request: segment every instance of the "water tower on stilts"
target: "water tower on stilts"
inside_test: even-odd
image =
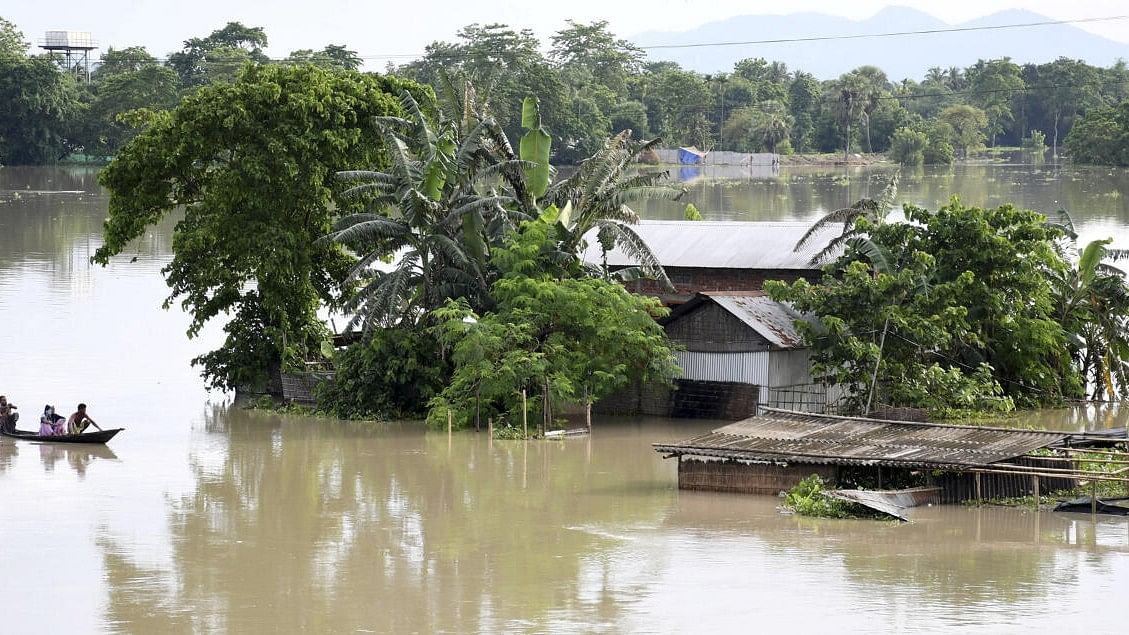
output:
[[[93,39],[90,32],[72,31],[47,31],[44,38],[40,43],[40,48],[46,50],[51,58],[55,60],[64,71],[73,73],[78,81],[90,81],[90,71],[91,51],[97,49],[97,44]]]

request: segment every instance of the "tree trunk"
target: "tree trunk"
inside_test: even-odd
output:
[[[1056,110],[1055,114],[1054,123],[1053,146],[1053,152],[1052,156],[1057,159],[1058,158],[1057,149],[1057,141],[1059,130],[1060,111]]]
[[[869,122],[869,115],[864,112],[864,121],[866,133],[867,143],[867,147],[868,153],[873,153],[872,145],[871,140]]]
[[[875,394],[876,383],[877,375],[881,361],[887,332],[890,318],[886,318],[880,339],[880,345],[878,355],[872,374],[870,388],[864,410],[864,416],[869,414],[871,405]]]

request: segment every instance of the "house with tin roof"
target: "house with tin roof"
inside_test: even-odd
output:
[[[675,288],[673,292],[660,288],[653,280],[632,281],[629,286],[634,292],[658,297],[668,306],[690,301],[699,292],[744,292],[760,290],[766,280],[794,281],[800,278],[815,280],[822,276],[821,267],[838,256],[838,252],[817,258],[818,253],[828,241],[841,233],[842,224],[830,224],[798,251],[794,248],[812,224],[804,222],[766,222],[662,221],[644,220],[631,227],[647,244],[663,266]],[[639,263],[623,250],[617,247],[605,253],[593,233],[582,256],[585,262],[608,267],[613,270],[634,266]]]

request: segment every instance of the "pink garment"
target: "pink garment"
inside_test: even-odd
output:
[[[49,423],[45,420],[41,420],[40,428],[38,434],[40,436],[55,436],[55,429],[53,425]]]

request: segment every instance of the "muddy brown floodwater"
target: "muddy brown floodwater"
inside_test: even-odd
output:
[[[650,443],[693,435],[716,423],[596,418],[592,437],[548,442],[489,441],[473,434],[434,434],[413,423],[373,425],[274,415],[231,406],[229,395],[207,392],[188,360],[215,345],[221,333],[212,327],[197,340],[185,340],[186,315],[159,309],[166,290],[157,272],[168,261],[172,222],[156,227],[131,251],[106,269],[89,267],[107,205],[89,170],[0,169],[0,392],[20,406],[26,428],[47,402],[66,412],[84,400],[98,423],[128,428],[106,448],[65,448],[0,439],[0,632],[250,633],[263,632],[659,632],[1124,632],[1120,601],[1129,591],[1129,521],[1024,509],[937,507],[917,510],[913,524],[806,519],[780,514],[777,498],[678,492],[674,464],[651,452]],[[1099,427],[1125,424],[1115,407],[1025,414],[1046,426]],[[1084,227],[1115,228],[1126,219],[1115,210]],[[749,180],[725,187],[746,188],[752,198],[765,186]]]

